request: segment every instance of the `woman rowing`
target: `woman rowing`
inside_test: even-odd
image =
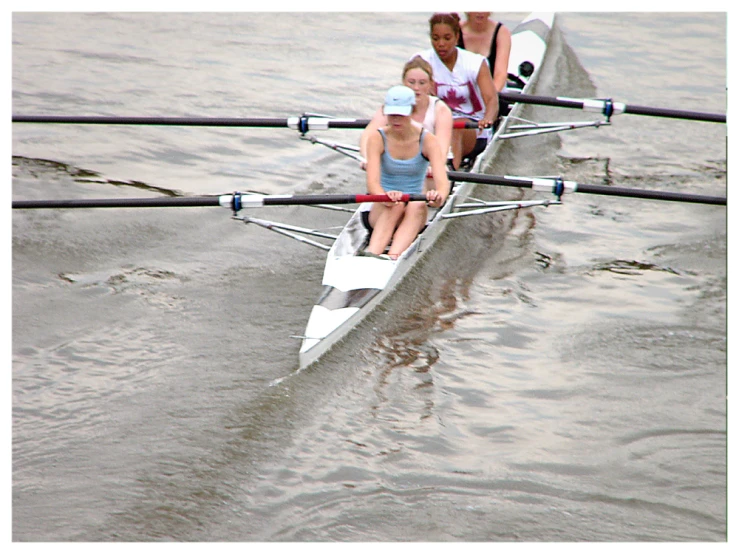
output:
[[[366,169],[367,189],[369,194],[387,194],[393,202],[373,204],[369,214],[369,223],[373,230],[365,253],[381,256],[389,245],[388,258],[397,259],[415,239],[427,221],[427,204],[437,208],[443,205],[450,191],[450,186],[445,167],[445,159],[435,136],[413,122],[411,115],[416,101],[416,93],[406,86],[399,85],[389,89],[386,95],[383,111],[388,123],[369,135],[366,142]],[[402,194],[421,194],[425,191],[427,202],[400,202]],[[426,182],[428,164],[431,164],[434,188],[430,188]]]
[[[429,19],[432,48],[418,54],[430,63],[437,88],[437,96],[443,100],[452,111],[454,119],[476,122],[478,129],[453,129],[451,142],[454,168],[459,168],[464,157],[471,162],[486,146],[491,134],[491,128],[498,116],[498,97],[487,59],[479,54],[458,48],[457,44],[461,33],[458,14],[452,13],[436,13]]]
[[[501,92],[507,82],[508,68],[511,46],[511,34],[509,29],[501,23],[490,18],[491,12],[466,12],[466,20],[460,23],[460,34],[457,46],[484,56],[487,60],[492,73],[493,82],[497,92]]]
[[[429,63],[418,55],[404,65],[401,83],[415,92],[415,104],[411,113],[411,119],[423,127],[429,132],[434,134],[444,157],[448,155],[451,142],[453,120],[451,111],[447,105],[437,97],[430,95],[434,88],[433,71]],[[370,135],[376,134],[376,130],[388,124],[388,120],[381,106],[360,136],[360,153],[366,160],[366,148],[368,139]],[[361,162],[362,169],[366,169],[366,162]]]

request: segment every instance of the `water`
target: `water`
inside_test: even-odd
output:
[[[320,287],[324,253],[231,219],[218,209],[76,210],[12,214],[13,304],[13,541],[726,541],[727,526],[727,452],[726,209],[716,207],[575,195],[545,210],[456,222],[435,253],[376,314],[314,368],[296,374],[298,340]],[[425,14],[285,14],[14,13],[13,20],[13,114],[289,117],[308,111],[369,118],[409,55],[427,46]],[[270,193],[347,192],[362,189],[358,164],[282,129],[153,128],[14,124],[13,129],[13,198],[141,197],[167,192],[206,194],[252,189]],[[607,96],[626,103],[726,112],[726,14],[562,13],[537,93],[567,96]],[[610,127],[508,143],[490,173],[558,175],[580,182],[726,195],[726,126],[621,115]],[[302,208],[265,208],[259,216],[314,227],[340,226],[344,215]],[[581,113],[530,107],[525,113],[540,120],[593,119]],[[355,143],[358,131],[330,131],[321,137]],[[518,192],[478,188],[477,196],[515,196]],[[524,14],[504,13],[499,17],[511,27]]]

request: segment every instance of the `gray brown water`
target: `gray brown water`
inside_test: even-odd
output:
[[[231,220],[227,211],[215,209],[79,210],[12,213],[13,537],[14,541],[725,541],[727,530],[727,225],[726,208],[573,194],[562,206],[455,223],[436,251],[384,306],[316,367],[296,374],[299,336],[319,291],[324,252]],[[409,55],[428,46],[425,14],[353,13],[209,14],[14,13],[13,18],[13,114],[285,117],[312,112],[369,118]],[[364,177],[354,162],[282,129],[153,128],[13,124],[13,199],[146,196],[167,192],[210,194],[252,189],[269,193],[360,192]],[[597,97],[641,105],[726,112],[726,13],[561,13],[537,94]],[[726,126],[623,115],[607,127],[508,143],[490,174],[562,175],[577,182],[726,195]],[[264,208],[258,216],[317,228],[340,225],[344,215],[304,208]],[[529,118],[552,121],[595,119],[594,115],[548,108],[528,108]],[[356,143],[359,131],[330,131],[320,137]],[[517,192],[478,188],[478,196],[514,196]],[[523,13],[497,16],[512,27]]]

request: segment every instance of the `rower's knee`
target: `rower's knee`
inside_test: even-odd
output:
[[[410,202],[405,211],[405,219],[414,221],[417,225],[421,226],[425,224],[428,211],[426,204],[422,202]]]

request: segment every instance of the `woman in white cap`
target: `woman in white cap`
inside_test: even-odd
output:
[[[430,64],[418,55],[404,65],[401,83],[414,91],[416,99],[411,115],[412,120],[436,136],[442,154],[446,157],[450,150],[453,125],[452,113],[448,106],[437,97],[432,95],[434,89],[433,72]],[[381,106],[374,115],[372,119],[362,133],[359,146],[361,156],[366,158],[366,147],[369,136],[376,133],[378,128],[387,125],[387,119]],[[361,161],[360,166],[366,170],[366,161]]]
[[[450,185],[446,174],[445,159],[434,135],[412,122],[411,115],[416,99],[415,91],[401,85],[390,88],[386,95],[383,111],[388,123],[368,137],[366,152],[367,164],[366,171],[368,194],[387,194],[393,202],[374,204],[369,215],[369,223],[373,230],[366,253],[381,256],[389,245],[389,259],[396,259],[413,241],[426,223],[427,215],[427,205],[438,208],[445,202],[450,190]],[[421,194],[425,192],[427,202],[399,202],[403,194]],[[434,189],[426,186],[426,176],[429,163],[432,169]]]

